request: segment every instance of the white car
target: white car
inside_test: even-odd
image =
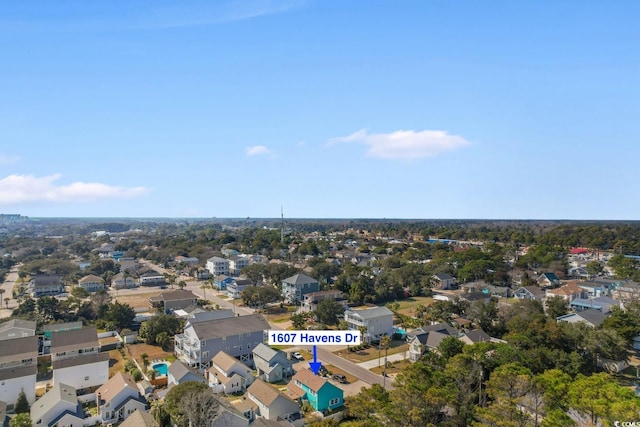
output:
[[[298,352],[295,352],[291,353],[291,355],[292,357],[299,361],[303,361],[304,359],[303,355],[300,353]]]

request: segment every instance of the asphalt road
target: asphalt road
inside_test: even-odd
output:
[[[5,292],[2,294],[0,304],[0,318],[4,318],[10,316],[14,308],[18,306],[18,302],[12,298],[12,290],[16,280],[18,279],[18,267],[14,266],[7,275],[4,282],[0,286]],[[4,300],[5,298],[9,298],[8,308],[7,310],[7,305]]]

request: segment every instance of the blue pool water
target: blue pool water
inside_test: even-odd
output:
[[[161,375],[165,375],[166,376],[168,371],[168,367],[167,363],[157,363],[152,366],[153,369]]]

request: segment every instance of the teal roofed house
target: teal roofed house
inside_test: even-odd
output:
[[[306,399],[315,410],[323,412],[341,407],[344,403],[343,390],[339,388],[322,377],[315,375],[312,371],[307,368],[301,368],[293,377],[287,387],[290,395],[294,396],[298,396],[302,399]]]

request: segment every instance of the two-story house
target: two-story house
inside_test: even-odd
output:
[[[215,276],[213,283],[213,287],[219,290],[226,290],[228,285],[233,282],[233,277],[232,277],[225,275],[217,275],[219,276]]]
[[[37,368],[38,346],[38,337],[34,336],[27,337],[14,338],[9,341],[4,341],[0,342],[0,401],[5,402],[12,407],[16,401],[21,390],[23,389],[31,405],[35,400],[35,392]]]
[[[238,392],[242,392],[254,381],[253,371],[242,362],[223,351],[219,351],[211,360],[210,367],[206,374],[209,385],[215,393],[221,393],[230,394]]]
[[[372,342],[377,341],[384,335],[392,335],[394,331],[393,324],[393,312],[385,307],[373,307],[371,308],[352,310],[346,310],[344,314],[344,319],[349,330],[359,330],[364,329],[363,334],[361,338],[363,342]]]
[[[230,274],[236,276],[240,274],[242,269],[250,265],[250,260],[248,257],[235,255],[229,258],[229,270]]]
[[[193,292],[186,290],[176,290],[172,291],[164,292],[156,296],[149,298],[150,306],[152,310],[168,313],[175,310],[182,309],[189,306],[196,306],[198,297]]]
[[[5,340],[33,336],[35,335],[36,325],[36,321],[30,321],[19,319],[13,319],[1,324],[0,325],[0,341]]]
[[[546,298],[550,298],[558,296],[564,299],[569,303],[575,299],[580,298],[588,298],[588,292],[580,287],[574,283],[569,283],[564,285],[559,288],[553,289],[547,289],[545,293]]]
[[[109,353],[100,353],[96,327],[91,327],[78,330],[73,330],[53,333],[51,339],[51,359],[53,371],[53,384],[62,383],[72,386],[77,389],[84,389],[102,385],[108,380],[109,364]]]
[[[545,272],[537,277],[536,281],[540,287],[545,288],[554,287],[560,285],[560,280],[555,273],[551,272]]]
[[[185,382],[192,381],[206,383],[206,379],[191,367],[184,364],[179,360],[175,360],[168,368],[167,377],[168,387],[171,388],[176,385],[181,384]]]
[[[59,275],[36,275],[29,283],[27,287],[32,297],[37,298],[44,296],[53,296],[62,293],[64,288],[63,284]]]
[[[280,350],[274,349],[261,342],[260,344],[253,349],[253,360],[257,373],[258,378],[270,383],[280,381],[292,375],[293,371],[292,367],[292,363],[285,352]]]
[[[41,427],[76,426],[83,426],[85,418],[81,403],[78,399],[75,388],[69,385],[62,383],[58,383],[30,407],[30,417],[34,426]]]
[[[432,276],[437,288],[444,290],[457,289],[457,282],[456,278],[448,274],[444,273],[439,273],[441,274],[436,274]]]
[[[121,422],[130,416],[137,409],[142,411],[146,409],[146,401],[141,395],[135,382],[132,377],[127,374],[122,372],[118,372],[104,384],[96,390],[96,405],[100,422],[104,424]]]
[[[319,302],[328,299],[334,300],[344,305],[346,305],[347,300],[343,298],[341,290],[328,290],[322,291],[309,293],[303,296],[302,306],[302,310],[308,312],[314,312]]]
[[[295,401],[279,392],[278,390],[258,378],[247,390],[247,397],[257,405],[257,415],[265,419],[274,421],[281,420],[288,420],[290,421],[299,420],[301,417],[299,404]]]
[[[524,286],[526,287],[521,287],[517,289],[513,292],[513,296],[518,299],[528,299],[543,302],[546,297],[545,292],[537,286]]]
[[[283,297],[290,303],[302,303],[304,295],[314,292],[318,292],[320,290],[319,283],[317,280],[304,274],[300,273],[283,280],[281,291]]]
[[[112,277],[111,284],[111,289],[125,289],[132,288],[136,286],[135,280],[128,274],[122,273],[118,273]]]
[[[208,259],[206,263],[206,269],[215,277],[221,275],[230,276],[230,265],[229,260],[219,257],[214,256]]]
[[[88,275],[78,280],[77,286],[84,289],[89,292],[96,292],[105,288],[104,279],[95,275]]]
[[[237,299],[242,297],[242,292],[249,287],[254,286],[250,279],[244,278],[235,278],[227,285],[226,289],[228,297],[233,299]]]
[[[409,344],[409,358],[411,362],[415,362],[421,358],[425,353],[436,350],[437,348],[444,339],[449,336],[458,337],[458,331],[454,328],[444,323],[439,323],[417,329],[408,333],[407,336],[407,340]]]
[[[163,274],[158,272],[154,270],[150,270],[140,275],[138,281],[139,286],[165,286],[166,282]]]
[[[293,377],[287,386],[288,391],[294,396],[299,395],[302,400],[307,400],[312,407],[317,411],[328,411],[343,406],[344,403],[343,390],[334,385],[324,378],[315,374],[310,370],[306,368],[301,368]]]
[[[269,330],[270,326],[263,316],[259,314],[219,319],[195,323],[187,323],[182,334],[175,335],[175,352],[177,357],[188,365],[203,369],[207,368],[212,357],[219,352],[223,351],[236,358],[246,363],[251,363],[253,349],[265,340],[265,331]]]

